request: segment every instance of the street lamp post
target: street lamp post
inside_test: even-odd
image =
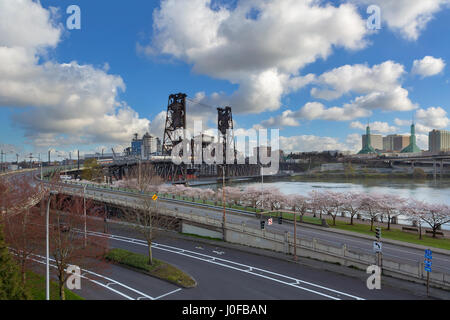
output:
[[[84,213],[84,247],[88,246],[87,245],[87,222],[86,205],[86,192],[87,184],[86,184],[83,189],[83,193]]]
[[[223,206],[223,236],[225,239],[225,233],[226,215],[226,207],[225,200],[226,202],[225,195],[225,166],[222,166],[223,176],[223,190],[222,194],[223,198],[222,200]]]
[[[57,194],[57,192],[53,191],[51,191],[48,199],[46,215],[46,300],[50,300],[50,296],[49,273],[49,216],[50,210],[51,196]]]

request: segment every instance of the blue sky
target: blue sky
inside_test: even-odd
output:
[[[450,80],[447,63],[449,59],[450,43],[444,35],[450,33],[450,12],[447,0],[433,0],[435,7],[418,7],[416,14],[410,7],[419,6],[421,1],[411,1],[407,7],[398,6],[394,13],[385,0],[374,0],[382,9],[382,29],[375,34],[359,29],[367,17],[365,0],[338,1],[346,5],[351,2],[355,9],[343,11],[349,24],[328,38],[314,29],[311,36],[301,22],[293,22],[303,36],[297,39],[290,34],[289,26],[276,26],[282,48],[274,48],[277,37],[262,22],[254,28],[250,24],[259,19],[258,12],[270,22],[277,1],[267,1],[266,7],[256,1],[214,1],[214,9],[209,8],[207,0],[191,0],[204,5],[204,10],[194,10],[181,1],[140,1],[41,0],[42,13],[52,12],[48,28],[61,30],[57,40],[45,39],[38,45],[46,50],[29,49],[39,60],[32,65],[40,67],[50,61],[56,74],[63,64],[77,61],[76,68],[87,65],[100,74],[91,79],[91,72],[76,71],[56,81],[47,69],[45,80],[56,86],[62,81],[75,82],[78,76],[87,83],[100,82],[102,86],[80,86],[78,96],[88,89],[90,99],[98,94],[110,104],[90,120],[89,128],[96,127],[85,137],[85,129],[73,124],[74,118],[64,118],[64,105],[47,106],[48,101],[34,103],[17,99],[5,89],[0,92],[0,145],[21,152],[44,152],[50,148],[65,152],[79,149],[85,152],[114,147],[125,147],[131,132],[150,130],[152,134],[162,136],[161,124],[169,93],[185,92],[191,98],[213,106],[231,104],[234,109],[236,125],[239,129],[266,127],[281,128],[282,144],[289,151],[310,151],[314,149],[355,149],[369,118],[381,134],[408,133],[408,124],[414,116],[418,122],[421,147],[426,148],[426,135],[429,128],[448,129],[449,123]],[[346,121],[338,115],[325,120],[326,116],[311,115],[302,109],[308,103],[320,104],[325,108],[340,107],[381,92],[392,98],[390,107],[359,104],[353,108],[363,116],[351,118],[346,110]],[[311,94],[311,89],[339,91],[335,83],[325,82],[320,76],[337,68],[364,64],[366,69],[351,70],[345,91],[330,99]],[[252,38],[246,42],[268,51],[254,56],[258,63],[251,67],[242,41],[247,25],[238,25],[240,32],[229,31],[232,19],[239,19],[238,11],[247,9]],[[112,121],[121,129],[128,125],[121,120],[95,121],[102,111],[117,113],[120,108],[128,108],[135,123],[121,133],[111,137],[100,129]],[[359,88],[356,72],[363,72],[362,78],[375,76],[374,67],[388,61],[405,69],[395,75],[382,72],[375,78],[392,84],[381,89],[375,83]],[[81,31],[65,29],[66,8],[73,3],[82,9]],[[8,29],[29,28],[29,36],[33,37],[33,25],[17,26],[11,24],[0,28],[0,47],[12,49],[18,47],[6,35]],[[51,125],[35,125],[32,120],[51,118],[53,107],[62,111],[58,118],[70,123],[71,130]],[[317,57],[316,47],[310,49],[306,44],[295,45],[318,37],[330,42],[327,57]],[[212,111],[205,113],[195,105],[188,105],[188,111],[212,127],[215,121]],[[292,90],[284,79],[302,78],[309,74],[316,79]],[[219,60],[210,45],[223,40],[230,44],[223,45],[224,58]],[[169,5],[176,5],[186,21],[173,23]],[[304,1],[307,8],[316,6],[318,17],[326,10],[324,1],[320,4]],[[425,17],[430,21],[412,31],[410,26]],[[392,96],[398,88],[406,89],[408,96]],[[121,87],[111,102],[106,92]],[[283,92],[267,92],[279,83]],[[297,59],[296,49],[300,55],[311,49],[311,54]],[[396,13],[407,19],[399,26]],[[271,82],[266,87],[258,87],[257,78],[263,83]],[[25,9],[32,0],[20,0]],[[422,67],[413,72],[414,60]],[[22,10],[13,14],[26,15],[28,11]],[[158,21],[153,20],[155,9],[159,16]],[[91,106],[79,111],[88,114]],[[329,3],[337,9],[339,4],[335,1]],[[355,41],[341,45],[353,36]],[[214,65],[224,63],[220,71]],[[123,87],[117,84],[118,79],[122,79]],[[112,77],[103,85],[103,78]],[[12,0],[0,0],[4,5]],[[365,45],[355,45],[364,39]],[[202,20],[202,27],[194,28]],[[216,28],[217,33],[206,31]],[[426,55],[434,59],[425,61]],[[233,64],[229,71],[227,63]]]

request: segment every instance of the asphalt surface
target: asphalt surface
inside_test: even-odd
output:
[[[382,290],[369,290],[366,286],[366,278],[357,278],[272,258],[228,248],[201,243],[196,240],[186,240],[163,236],[157,240],[153,246],[154,257],[172,264],[190,275],[197,281],[197,287],[189,289],[180,288],[172,284],[117,265],[110,265],[94,272],[103,276],[99,281],[103,284],[109,284],[109,288],[90,283],[77,293],[88,299],[107,299],[184,300],[415,300],[424,298],[411,292],[383,285]],[[137,238],[134,231],[121,226],[110,229],[114,237],[110,242],[110,247],[123,249],[142,254],[147,254],[146,242]],[[123,294],[113,292],[109,289],[114,289]],[[97,236],[107,236],[98,232]],[[91,278],[93,274],[85,274]]]

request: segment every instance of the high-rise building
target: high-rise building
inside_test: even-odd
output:
[[[436,154],[442,152],[446,152],[450,151],[450,133],[449,131],[441,130],[434,130],[429,133],[429,151],[434,154]]]
[[[397,135],[389,135],[385,137],[383,137],[383,150],[386,152],[400,152],[409,145],[410,139],[408,136],[400,135],[395,134]]]
[[[131,144],[131,153],[133,156],[140,157],[142,156],[143,142],[142,140],[138,138],[138,134],[135,134]]]

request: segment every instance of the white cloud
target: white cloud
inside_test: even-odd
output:
[[[61,28],[56,26],[50,11],[43,9],[39,2],[34,2],[30,0],[0,0],[0,45],[6,47],[19,47],[32,50],[38,49],[43,49],[47,47],[55,47],[60,40]]]
[[[353,93],[365,95],[355,98],[349,105],[359,109],[360,108],[369,110],[378,109],[389,111],[406,111],[414,109],[416,107],[410,100],[408,91],[401,86],[401,77],[405,73],[403,65],[390,61],[371,67],[365,65],[347,65],[334,69],[319,76],[317,80],[321,87],[312,89],[311,93],[313,97],[329,100],[333,100],[341,97],[345,94]]]
[[[450,2],[449,0],[348,0],[351,2],[367,6],[372,5],[376,5],[380,6],[382,20],[387,23],[388,27],[401,34],[405,38],[409,40],[417,40],[421,32],[426,29],[428,23],[433,19],[434,15],[446,7]]]
[[[269,0],[261,1],[251,0],[238,2],[235,8],[231,9],[218,5],[211,9],[211,0],[162,0],[159,8],[154,11],[154,34],[150,47],[138,46],[140,52],[152,55],[156,52],[180,59],[192,65],[195,72],[226,80],[239,85],[239,89],[230,96],[218,93],[216,97],[220,103],[233,105],[236,113],[257,113],[279,109],[281,96],[305,86],[313,80],[313,75],[302,77],[298,72],[304,67],[320,58],[325,59],[330,55],[335,47],[342,47],[349,50],[356,50],[365,47],[364,38],[368,31],[362,18],[352,4],[342,4],[337,7],[314,0],[287,0],[283,1]],[[248,12],[257,12],[256,17],[250,18]]]
[[[420,60],[415,60],[413,64],[412,73],[415,74],[419,75],[423,78],[433,76],[438,74],[442,72],[444,69],[446,65],[445,61],[441,58],[435,58],[431,56],[427,56]]]
[[[303,135],[299,136],[286,137],[280,136],[280,147],[283,151],[288,152],[307,152],[333,150],[348,150],[348,146],[340,142],[339,139],[330,137],[320,137],[312,135]]]
[[[447,115],[447,111],[440,107],[431,107],[427,109],[418,109],[415,115],[416,123],[416,130],[418,133],[427,134],[434,129],[445,129],[450,125],[450,120]],[[395,119],[395,124],[399,126],[411,126],[411,120]]]
[[[427,109],[421,109],[416,112],[416,117],[417,121],[427,126],[437,129],[443,129],[447,128],[450,123],[450,119],[447,116],[447,111],[440,107],[431,107]]]
[[[390,133],[395,132],[399,129],[398,128],[394,126],[390,126],[389,123],[376,121],[377,122],[370,123],[370,127],[373,132],[384,133]],[[366,130],[367,125],[365,125],[362,123],[358,121],[350,123],[350,128],[364,130]]]
[[[75,61],[68,63],[58,63],[54,61],[45,61],[45,51],[55,47],[60,40],[61,30],[54,22],[50,10],[43,9],[40,3],[29,0],[20,0],[14,1],[0,0],[0,106],[21,107],[21,110],[13,114],[13,120],[24,129],[26,137],[36,146],[102,143],[118,143],[129,141],[133,133],[137,132],[141,134],[148,130],[149,120],[141,119],[137,113],[124,103],[118,100],[119,92],[125,90],[125,85],[121,77],[108,74],[107,68],[99,69],[89,65],[81,65]]]

